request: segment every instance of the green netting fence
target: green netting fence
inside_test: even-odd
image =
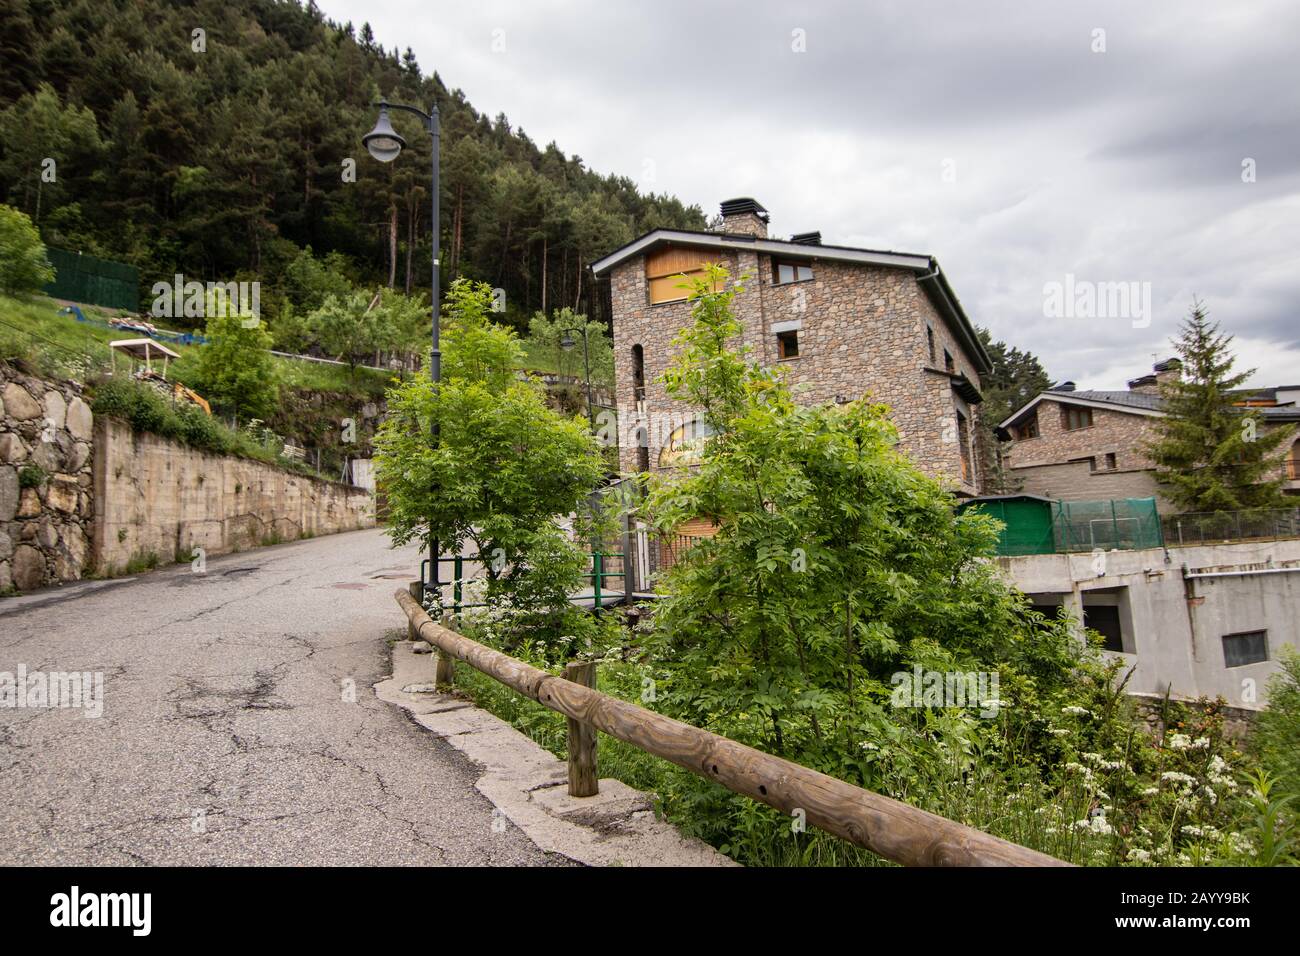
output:
[[[1072,552],[1115,549],[1129,550],[1164,547],[1164,538],[1155,498],[1140,498],[1096,501],[1061,501],[1056,504],[1053,516],[1054,542],[1057,552]]]
[[[56,278],[43,289],[50,297],[123,310],[138,313],[139,293],[139,273],[134,266],[55,248],[46,247],[47,257],[56,270]]]

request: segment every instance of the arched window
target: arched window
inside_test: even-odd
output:
[[[641,345],[637,344],[632,347],[632,367],[633,403],[639,403],[645,401],[644,362],[644,353]]]

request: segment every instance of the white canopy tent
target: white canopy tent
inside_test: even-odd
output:
[[[125,353],[134,359],[143,363],[148,371],[153,372],[152,363],[154,358],[161,358],[163,363],[162,376],[165,380],[168,366],[170,360],[181,358],[178,353],[150,338],[116,340],[109,343],[114,357],[119,352]]]

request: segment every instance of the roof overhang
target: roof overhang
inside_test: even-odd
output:
[[[705,233],[681,230],[657,229],[592,263],[594,275],[601,276],[620,264],[663,244],[684,245],[697,248],[727,250],[751,250],[792,258],[833,260],[912,269],[918,271],[929,271],[931,258],[927,256],[788,242],[726,233]]]
[[[912,271],[932,304],[974,360],[979,372],[984,375],[992,370],[992,363],[937,262],[932,256],[860,249],[828,245],[812,245],[723,233],[705,233],[680,230],[656,229],[594,262],[590,268],[597,277],[603,276],[617,266],[658,246],[668,244],[723,251],[753,251],[790,259],[831,261],[905,269]]]
[[[1068,393],[1044,392],[1016,411],[996,427],[1002,430],[1013,424],[1045,400],[1086,407],[1097,408],[1142,416],[1159,418],[1166,417],[1166,413],[1158,410],[1141,408],[1115,403],[1077,397]]]
[[[147,338],[115,340],[109,343],[110,348],[124,352],[134,357],[144,360],[155,356],[179,359],[181,355],[155,340]]]
[[[973,405],[981,404],[983,400],[982,395],[974,385],[965,375],[948,373],[954,392],[968,404]]]

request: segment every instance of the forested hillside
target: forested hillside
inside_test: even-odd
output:
[[[0,199],[31,215],[49,245],[131,262],[141,269],[142,303],[152,283],[179,273],[199,281],[261,278],[263,314],[278,315],[280,298],[294,295],[285,270],[305,246],[347,273],[351,281],[421,294],[428,281],[429,138],[412,116],[392,116],[411,148],[396,162],[380,165],[359,144],[376,119],[373,104],[380,96],[424,107],[436,100],[442,116],[441,247],[445,284],[459,274],[505,289],[510,320],[522,324],[533,311],[567,306],[601,318],[586,265],[612,248],[655,226],[703,227],[703,213],[666,195],[644,195],[625,177],[599,174],[552,143],[542,148],[500,114],[493,120],[477,112],[462,92],[421,69],[412,51],[384,45],[396,38],[375,37],[368,25],[330,22],[311,1],[305,7],[293,0],[0,0]],[[355,160],[355,181],[347,181],[348,159]],[[41,175],[54,159],[54,180]]]

